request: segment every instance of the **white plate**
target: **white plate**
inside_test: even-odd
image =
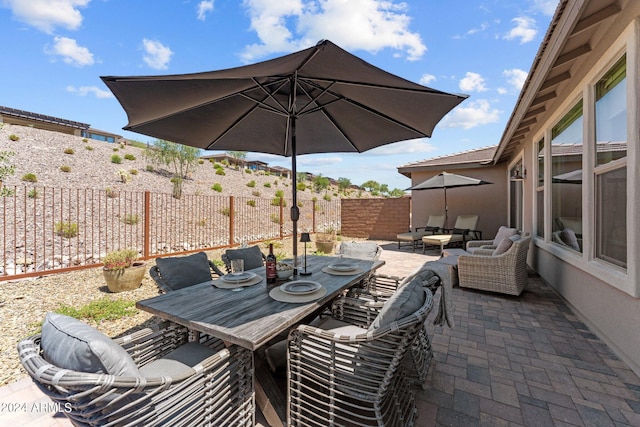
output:
[[[333,270],[341,272],[351,271],[356,269],[358,267],[354,264],[345,262],[341,262],[337,263],[331,264],[328,266]]]
[[[222,280],[229,283],[240,283],[248,281],[252,279],[256,276],[256,274],[251,272],[243,272],[241,273],[232,273],[222,276]]]
[[[317,282],[313,281],[302,280],[298,280],[287,283],[280,286],[280,290],[286,293],[294,295],[304,295],[309,294],[315,292],[321,288],[321,284]]]

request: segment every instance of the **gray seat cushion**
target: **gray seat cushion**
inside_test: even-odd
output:
[[[373,330],[384,327],[415,312],[424,304],[425,296],[423,285],[424,280],[422,276],[417,276],[408,283],[399,288],[386,302],[368,329]]]
[[[177,290],[186,287],[211,280],[211,272],[208,258],[204,252],[199,252],[192,255],[180,257],[174,257],[156,258],[156,264],[161,276],[166,284],[173,290]]]
[[[76,319],[61,314],[50,312],[46,316],[42,329],[41,338],[41,346],[45,360],[60,368],[81,372],[110,374],[118,376],[139,376],[139,370],[130,356],[123,348],[108,337],[90,326]]]
[[[154,378],[168,376],[173,378],[192,375],[196,371],[192,368],[197,365],[209,357],[213,356],[217,352],[212,349],[204,345],[193,342],[189,342],[179,347],[162,358],[154,361],[140,368],[139,371],[142,376],[149,378]]]
[[[358,242],[352,241],[354,242],[342,242],[340,246],[339,253],[346,257],[371,261],[376,261],[379,257],[379,247],[377,243],[364,241]]]
[[[237,249],[232,249],[226,250],[225,254],[228,260],[239,259],[244,259],[244,269],[249,270],[260,267],[264,266],[263,259],[263,255],[258,246],[254,246],[245,248]]]

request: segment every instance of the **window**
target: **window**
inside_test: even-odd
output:
[[[595,85],[596,102],[595,103],[596,148],[595,183],[596,202],[595,217],[596,236],[595,245],[596,257],[624,268],[627,266],[627,249],[626,196],[627,182],[626,178],[627,122],[626,97],[626,56],[623,56]]]
[[[538,151],[537,180],[537,198],[536,202],[537,206],[537,236],[544,237],[544,138],[537,143]]]
[[[581,99],[552,129],[551,152],[552,157],[551,162],[552,181],[551,186],[551,209],[553,221],[552,230],[554,234],[553,241],[557,242],[570,249],[582,251],[582,246],[580,242],[584,239],[582,225],[582,164],[583,142],[583,104]],[[576,236],[568,239],[567,232]]]

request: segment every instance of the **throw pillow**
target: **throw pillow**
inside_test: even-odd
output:
[[[199,252],[192,255],[180,257],[175,257],[157,258],[156,263],[161,275],[165,282],[172,290],[176,290],[193,285],[211,280],[211,274],[208,257],[204,252]]]
[[[41,335],[41,345],[44,359],[57,367],[81,372],[109,374],[119,376],[140,376],[137,366],[126,351],[112,340],[94,328],[76,319],[60,314],[49,312],[46,316]]]
[[[560,234],[560,238],[564,244],[565,243],[568,246],[577,251],[580,251],[580,247],[576,236],[574,231],[573,230],[569,228],[565,228]]]
[[[510,237],[514,235],[517,235],[518,231],[516,228],[509,228],[505,226],[501,226],[498,231],[493,241],[493,246],[497,246],[505,239]]]
[[[225,254],[228,260],[239,259],[244,259],[244,269],[249,270],[263,266],[263,255],[258,246],[254,246],[245,248],[237,249],[232,249],[226,250]]]
[[[383,307],[369,327],[370,331],[384,327],[415,312],[424,304],[425,298],[425,294],[423,288],[423,281],[422,277],[416,277],[395,292],[389,300],[385,303]]]
[[[492,256],[494,256],[502,254],[506,252],[510,249],[514,242],[511,238],[504,238],[497,246],[495,250],[493,251]]]

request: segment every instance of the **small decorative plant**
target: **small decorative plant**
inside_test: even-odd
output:
[[[134,249],[123,249],[111,252],[105,256],[102,260],[104,265],[104,270],[122,270],[133,266],[134,261],[138,258],[138,252]]]

